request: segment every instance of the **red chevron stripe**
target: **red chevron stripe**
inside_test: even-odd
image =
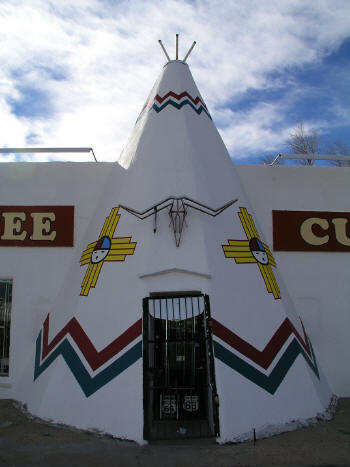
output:
[[[312,359],[312,354],[307,336],[303,324],[304,340],[303,340],[298,332],[288,318],[286,318],[262,351],[259,350],[244,340],[220,323],[214,319],[212,319],[212,323],[213,333],[233,348],[266,370],[269,367],[284,344],[290,335],[294,334]]]
[[[157,94],[155,97],[155,101],[156,99],[161,105],[168,97],[172,97],[177,100],[181,100],[182,98],[187,97],[196,105],[200,102],[203,106],[204,106],[206,110],[207,108],[204,102],[197,96],[195,99],[190,95],[186,92],[182,92],[181,94],[176,94],[175,92],[171,91],[166,94],[166,95],[162,97]]]
[[[119,352],[142,333],[142,319],[140,319],[130,327],[122,334],[100,351],[97,351],[87,335],[75,318],[72,318],[62,330],[48,344],[49,324],[49,313],[43,325],[43,340],[42,359],[44,359],[55,346],[69,333],[88,362],[92,370],[96,370],[107,361]]]

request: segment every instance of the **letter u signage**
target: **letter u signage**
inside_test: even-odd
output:
[[[277,251],[350,251],[350,213],[343,212],[303,211],[279,211],[275,210],[272,212],[273,218],[273,248]]]

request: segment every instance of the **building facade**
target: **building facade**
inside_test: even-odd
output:
[[[334,228],[338,222],[338,237],[347,244],[346,221],[331,221],[345,217],[349,174],[347,168],[234,166],[185,63],[178,60],[167,64],[149,97],[119,163],[14,163],[3,165],[1,172],[0,272],[1,298],[1,362],[0,397],[22,401],[34,415],[86,429],[97,429],[119,437],[138,441],[184,437],[213,436],[222,442],[252,438],[254,431],[266,435],[269,425],[280,431],[291,420],[309,419],[326,410],[333,395],[349,396],[349,376],[345,369],[349,325],[347,251],[316,251],[312,242],[326,242],[326,236],[337,238]],[[277,235],[293,237],[292,227],[284,228],[273,222],[275,211],[307,212],[311,215],[303,220],[309,251],[273,250]]]

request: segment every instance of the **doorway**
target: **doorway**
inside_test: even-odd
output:
[[[143,300],[143,352],[144,378],[144,439],[151,440],[210,437],[219,435],[218,420],[218,410],[214,368],[210,314],[209,297],[198,292],[184,293],[175,293],[153,294]]]

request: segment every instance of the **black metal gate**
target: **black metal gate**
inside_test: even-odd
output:
[[[191,295],[179,294],[152,296],[144,299],[143,334],[144,394],[144,439],[151,440],[218,436],[218,412],[211,333],[209,299],[207,295],[191,293]]]

